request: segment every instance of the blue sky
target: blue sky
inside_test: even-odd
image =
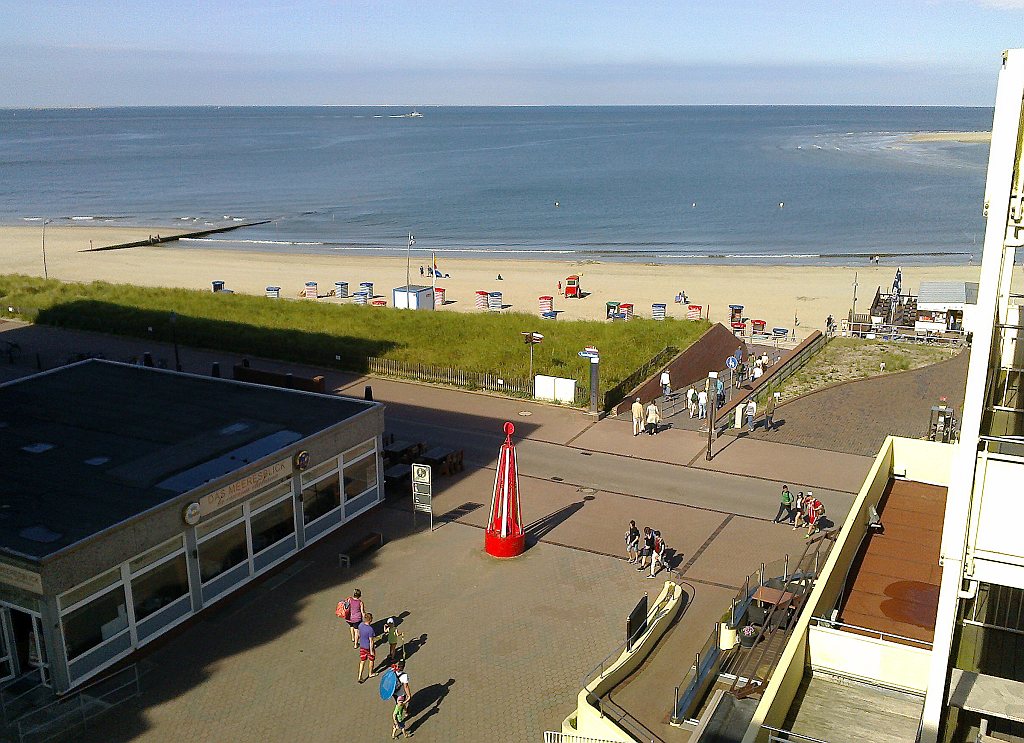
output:
[[[808,104],[991,105],[1001,50],[1024,45],[1024,0],[913,0],[849,2],[680,0],[665,2],[435,0],[227,2],[223,0],[40,2],[0,0],[0,106],[244,104],[249,105],[338,104],[454,105],[547,104]]]

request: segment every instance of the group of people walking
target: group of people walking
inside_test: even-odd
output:
[[[649,405],[645,409],[639,397],[637,397],[631,407],[631,412],[633,424],[633,435],[637,436],[645,432],[650,435],[654,435],[658,432],[661,421],[661,414],[656,402],[652,400]]]
[[[795,497],[789,489],[787,485],[783,485],[780,498],[780,506],[772,523],[790,523],[794,530],[806,526],[807,530],[806,539],[810,539],[816,531],[820,530],[825,512],[824,504],[814,496],[812,491],[799,491]]]
[[[357,674],[357,683],[361,684],[381,673],[374,670],[375,658],[375,648],[382,635],[389,646],[388,654],[382,669],[389,668],[395,672],[397,681],[393,697],[395,706],[392,712],[393,738],[413,734],[405,726],[411,694],[404,659],[399,657],[398,649],[405,636],[397,628],[397,621],[393,618],[387,618],[380,634],[373,626],[373,615],[367,609],[360,590],[356,589],[352,594],[338,604],[336,611],[337,616],[345,620],[349,627],[353,648],[359,651],[359,664]]]
[[[625,534],[626,550],[629,564],[637,564],[637,570],[641,572],[649,568],[650,572],[647,578],[653,579],[661,569],[672,570],[667,558],[667,546],[659,531],[645,525],[642,535],[634,520],[631,520]]]

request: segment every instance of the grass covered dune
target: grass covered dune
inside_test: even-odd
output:
[[[588,362],[577,354],[587,344],[601,351],[602,388],[613,387],[670,345],[684,349],[710,327],[706,321],[635,319],[629,322],[583,321],[545,321],[528,314],[427,312],[267,298],[240,294],[217,294],[189,289],[151,288],[102,282],[68,283],[20,275],[0,275],[0,311],[38,323],[166,341],[172,339],[171,312],[175,313],[177,340],[186,345],[364,372],[368,356],[523,378],[529,375],[529,352],[520,333],[532,331],[544,334],[544,341],[534,348],[534,373],[573,378],[589,386]]]

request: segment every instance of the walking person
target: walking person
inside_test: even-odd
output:
[[[703,420],[707,415],[707,408],[708,396],[706,390],[702,389],[698,394],[697,398],[698,402],[698,417]]]
[[[697,414],[698,404],[696,391],[691,384],[691,386],[687,391],[686,396],[688,407],[689,416],[692,420]]]
[[[660,380],[663,396],[668,397],[671,392],[670,372],[666,368],[661,374]]]
[[[372,625],[373,617],[370,613],[363,614],[363,620],[358,629],[359,664],[356,682],[361,683],[377,675],[373,670],[375,661],[374,647],[377,636]],[[364,679],[363,674],[363,667],[367,668],[368,674]]]
[[[720,407],[724,406],[725,402],[725,390],[724,381],[720,378],[716,379],[716,383],[717,405]]]
[[[804,525],[804,514],[806,507],[806,497],[803,491],[799,491],[794,501],[793,510],[793,530],[800,528]]]
[[[820,529],[820,523],[825,511],[823,503],[816,498],[809,498],[809,503],[807,507],[807,514],[808,530],[806,535],[806,539],[810,539],[816,531]],[[809,491],[808,496],[812,496]]]
[[[767,430],[774,430],[773,416],[780,396],[780,392],[775,392],[769,399],[765,408],[765,426]]]
[[[787,485],[783,484],[780,499],[780,505],[777,513],[772,523],[780,523],[793,521],[793,510],[792,505],[793,501],[793,497]],[[785,512],[785,518],[782,517]]]
[[[631,411],[633,426],[633,435],[636,436],[643,432],[644,428],[644,409],[639,396],[631,406]]]
[[[632,564],[638,562],[640,558],[640,532],[633,520],[630,520],[628,529],[625,534],[626,551],[629,558],[628,562]]]
[[[397,648],[400,641],[404,642],[404,634],[397,629],[395,618],[388,618],[385,623],[384,628],[384,634],[389,646],[389,651],[385,662],[389,665],[398,660]]]
[[[647,433],[652,436],[658,431],[658,427],[661,421],[660,412],[654,400],[648,405],[646,412],[646,417]]]
[[[344,602],[348,610],[348,615],[346,619],[350,629],[354,649],[359,647],[358,629],[363,619],[365,607],[361,598],[361,591],[357,588]]]
[[[755,429],[756,405],[755,399],[751,398],[747,403],[745,407],[745,414],[749,432],[753,432]]]
[[[667,567],[664,562],[665,546],[664,542],[661,537],[660,531],[654,530],[652,534],[654,538],[651,557],[650,572],[647,578],[651,579],[655,578],[658,571],[663,567]]]
[[[644,562],[645,558],[653,556],[654,540],[653,532],[650,527],[645,526],[643,532],[644,536],[643,545],[641,549],[639,564],[637,570],[642,572],[646,567]]]
[[[407,715],[407,703],[403,698],[401,701],[396,700],[392,715],[393,727],[392,738],[395,739],[407,735],[405,728],[405,722]]]

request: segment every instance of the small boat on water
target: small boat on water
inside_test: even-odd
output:
[[[411,111],[413,112],[403,114],[393,115],[392,114],[391,118],[418,118],[423,117],[423,114],[415,110]]]

